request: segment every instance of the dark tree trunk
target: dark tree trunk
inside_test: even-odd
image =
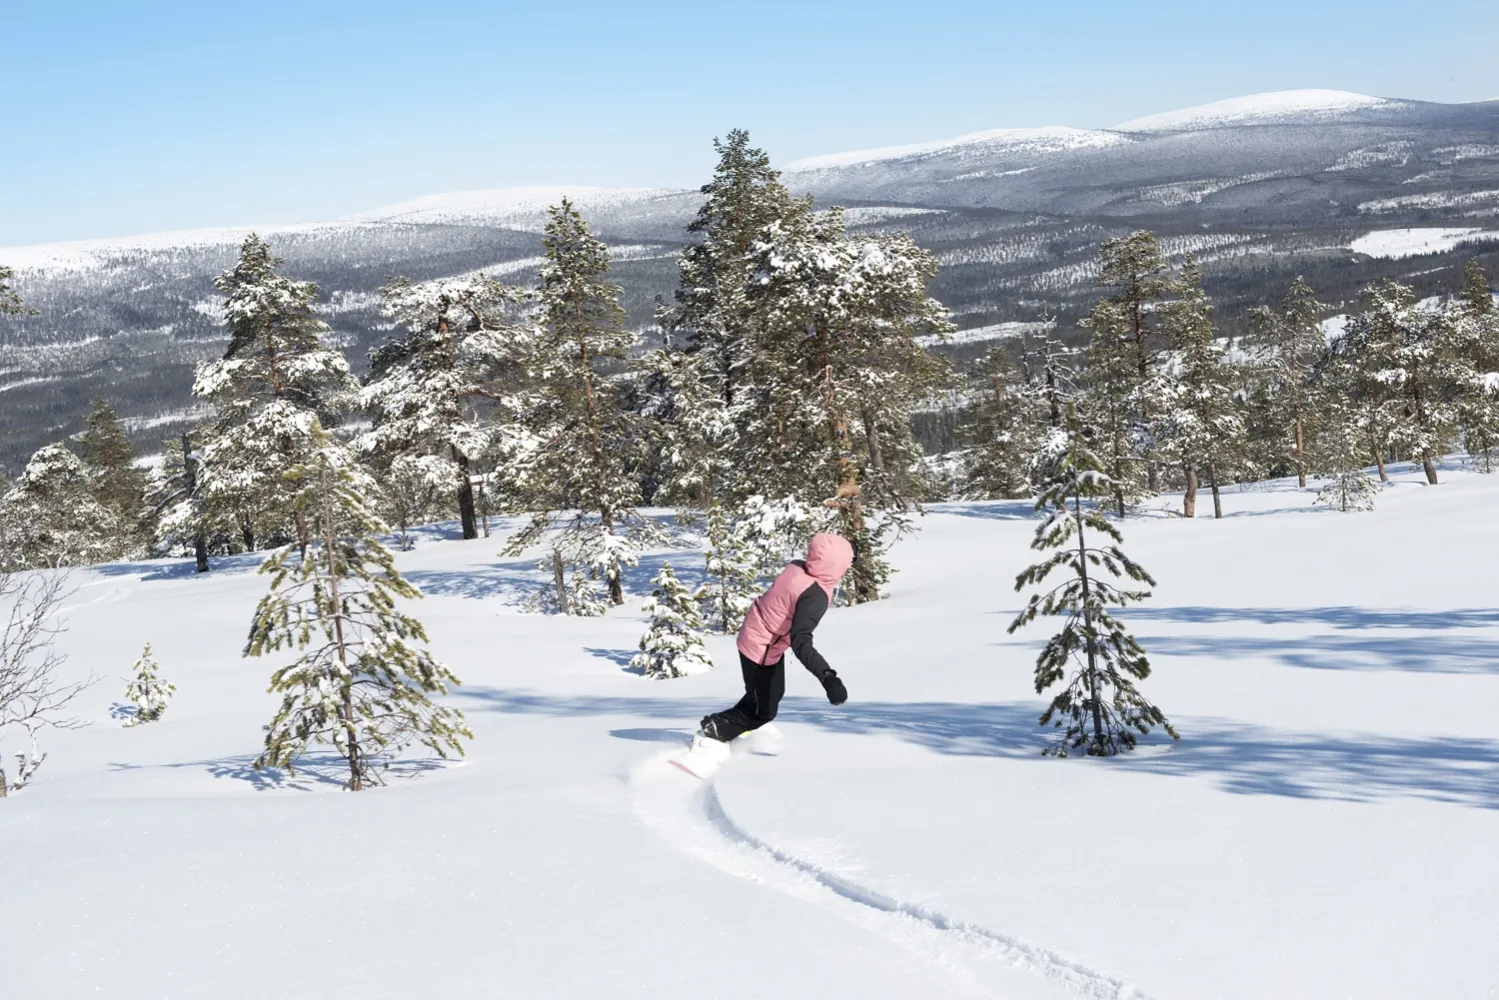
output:
[[[1438,479],[1437,472],[1430,454],[1423,454],[1422,459],[1423,468],[1429,485],[1438,485]]]
[[[186,493],[189,497],[195,496],[197,491],[197,472],[191,457],[192,451],[190,435],[185,432],[181,435]],[[209,566],[205,530],[199,522],[194,538],[195,572],[202,573],[209,571]]]
[[[1295,425],[1295,434],[1297,469],[1299,487],[1305,488],[1307,484],[1306,473],[1306,466],[1304,454],[1304,422],[1302,417],[1298,414]]]
[[[1215,519],[1221,519],[1223,515],[1221,503],[1219,482],[1215,460],[1210,459],[1208,463],[1211,490],[1213,499]]]
[[[462,539],[467,540],[477,538],[478,534],[474,495],[470,472],[470,463],[468,457],[454,446],[450,445],[451,454],[458,471],[458,499],[462,530]]]
[[[241,514],[240,521],[241,534],[243,543],[247,552],[253,552],[255,549],[255,537],[253,527],[248,514]]]
[[[565,615],[569,613],[566,587],[564,563],[560,552],[554,549],[552,553],[553,572],[559,612]]]
[[[1185,518],[1195,518],[1195,511],[1198,487],[1198,479],[1194,463],[1188,462],[1183,464],[1186,483],[1186,487],[1183,497],[1183,513]]]

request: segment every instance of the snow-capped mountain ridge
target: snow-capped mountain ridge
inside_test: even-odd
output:
[[[1058,151],[1112,145],[1130,140],[1110,131],[1057,126],[1034,128],[1005,128],[985,130],[946,139],[814,156],[795,161],[782,168],[788,173],[852,166],[879,161],[908,159],[973,147],[981,147],[986,151],[1041,154]]]
[[[1406,102],[1342,91],[1313,89],[1271,92],[1244,96],[1136,118],[1115,126],[1116,130],[1126,132],[1176,131],[1273,123],[1311,123],[1324,122],[1342,115]]]

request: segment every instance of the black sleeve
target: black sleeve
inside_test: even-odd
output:
[[[828,608],[828,598],[821,585],[813,584],[799,598],[795,606],[791,630],[791,646],[798,659],[809,672],[820,678],[831,669],[813,644],[812,639],[813,632]]]

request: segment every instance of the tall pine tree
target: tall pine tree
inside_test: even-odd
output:
[[[360,395],[360,404],[373,415],[373,427],[359,439],[360,449],[383,471],[400,456],[437,456],[450,463],[452,490],[457,497],[463,539],[478,538],[479,528],[473,483],[475,463],[489,456],[502,461],[519,440],[519,414],[526,410],[525,362],[533,334],[520,313],[530,299],[523,291],[482,276],[415,283],[403,278],[392,279],[383,289],[383,313],[405,328],[404,335],[371,351],[371,368]]]
[[[593,235],[572,202],[565,199],[551,208],[543,237],[545,258],[540,277],[541,328],[530,364],[536,393],[527,418],[534,445],[511,472],[518,500],[532,515],[531,522],[512,537],[507,551],[517,552],[546,538],[561,512],[564,520],[552,542],[554,558],[580,568],[604,586],[613,605],[624,603],[622,570],[637,563],[641,546],[659,536],[654,522],[638,513],[639,488],[629,469],[644,441],[640,418],[620,403],[632,335],[624,329],[619,287],[608,281],[610,249]]]
[[[332,744],[348,766],[347,789],[358,791],[379,780],[378,767],[415,742],[444,757],[463,754],[462,737],[473,738],[458,711],[432,702],[431,697],[458,683],[449,669],[431,656],[421,622],[396,608],[396,601],[420,598],[420,592],[400,575],[380,538],[389,529],[370,512],[363,499],[371,490],[346,449],[334,444],[315,419],[311,426],[312,449],[306,460],[288,472],[293,508],[309,529],[305,555],[293,543],[274,553],[260,569],[271,578],[269,590],[256,608],[245,656],[270,656],[284,649],[298,653],[296,660],[273,671],[269,691],[283,695],[280,709],[266,730],[265,749],[255,766],[292,769],[311,743]]]
[[[1327,341],[1319,322],[1320,315],[1328,308],[1318,301],[1310,284],[1299,275],[1292,283],[1277,308],[1262,306],[1253,311],[1252,320],[1266,356],[1260,367],[1268,399],[1270,420],[1277,434],[1276,449],[1290,454],[1299,486],[1305,488],[1311,464],[1310,442],[1317,432],[1316,421],[1318,410],[1312,384],[1312,369],[1327,356]]]
[[[245,549],[256,549],[258,540],[304,537],[305,529],[290,508],[284,473],[305,460],[313,446],[313,424],[332,419],[353,405],[358,385],[342,353],[326,344],[327,326],[315,316],[316,285],[285,276],[281,271],[284,262],[254,233],[243,242],[236,266],[215,278],[215,287],[226,296],[224,308],[230,343],[222,359],[199,366],[193,389],[194,395],[216,407],[217,417],[203,449],[203,501],[210,517],[219,523],[232,523],[241,531]]]

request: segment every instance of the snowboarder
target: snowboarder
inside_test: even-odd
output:
[[[748,731],[757,729],[774,719],[785,688],[784,654],[789,647],[807,670],[820,680],[832,705],[841,705],[847,700],[847,687],[812,644],[813,632],[832,602],[833,591],[856,557],[851,542],[836,534],[815,534],[810,543],[806,559],[791,562],[778,576],[770,588],[753,603],[738,634],[737,642],[746,693],[734,707],[702,718],[700,737],[725,744]]]

